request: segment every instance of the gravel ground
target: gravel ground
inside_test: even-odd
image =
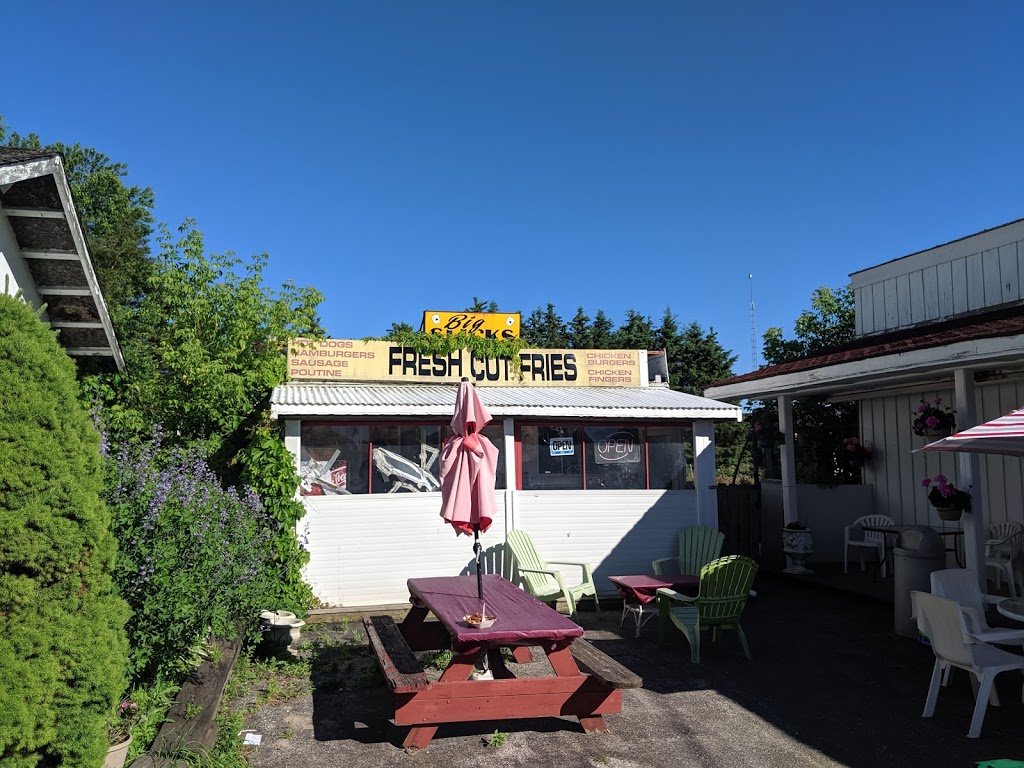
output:
[[[755,658],[748,663],[733,633],[726,632],[716,646],[704,640],[701,665],[691,665],[686,639],[673,630],[666,644],[658,644],[656,622],[649,623],[640,639],[619,628],[619,609],[613,605],[600,615],[580,613],[589,641],[643,677],[644,688],[623,691],[623,714],[607,716],[609,733],[585,734],[575,718],[551,718],[441,726],[428,749],[407,753],[400,746],[407,730],[387,721],[391,695],[375,671],[375,661],[362,640],[360,620],[306,626],[301,654],[310,660],[312,693],[281,696],[246,718],[246,727],[262,735],[262,746],[248,750],[247,759],[258,768],[353,764],[363,767],[403,765],[444,768],[471,767],[488,760],[497,765],[561,768],[572,766],[881,766],[973,766],[979,761],[1001,758],[1024,759],[1024,707],[1021,703],[1021,677],[1007,672],[998,681],[1003,706],[989,708],[981,739],[965,738],[973,704],[967,675],[960,672],[941,693],[935,718],[921,718],[933,657],[928,647],[892,633],[892,606],[808,587],[797,580],[762,576],[742,620]],[[517,675],[544,674],[544,659],[526,665],[508,664]],[[256,690],[232,702],[237,709],[252,705]]]

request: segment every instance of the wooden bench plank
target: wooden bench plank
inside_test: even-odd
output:
[[[416,691],[427,688],[429,682],[423,669],[394,620],[389,616],[370,616],[363,619],[368,642],[391,689],[397,693]]]
[[[570,646],[570,650],[578,665],[590,674],[606,684],[615,688],[642,688],[642,678],[582,638],[578,638]]]

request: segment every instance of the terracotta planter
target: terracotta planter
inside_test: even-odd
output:
[[[103,768],[121,768],[125,764],[128,751],[132,741],[130,734],[126,740],[118,744],[109,747],[103,764]]]

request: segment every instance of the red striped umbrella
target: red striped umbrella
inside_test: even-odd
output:
[[[968,429],[922,447],[917,451],[944,451],[997,454],[1019,456],[1024,456],[1024,408],[1012,411],[1007,415]]]

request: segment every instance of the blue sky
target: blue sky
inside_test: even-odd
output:
[[[735,373],[751,369],[750,304],[751,272],[758,336],[769,326],[791,327],[817,286],[843,287],[850,272],[1024,216],[1024,58],[1019,54],[1024,5],[1018,2],[622,2],[456,1],[84,3],[14,4],[3,11],[5,73],[0,112],[12,130],[93,146],[130,167],[129,181],[155,189],[158,219],[173,226],[193,216],[213,252],[270,253],[269,284],[288,279],[323,291],[322,320],[333,337],[379,335],[395,320],[418,325],[424,309],[465,309],[476,295],[525,314],[551,301],[568,321],[581,304],[590,315],[602,308],[618,324],[631,307],[658,321],[668,306],[682,323],[698,322],[738,356]]]

